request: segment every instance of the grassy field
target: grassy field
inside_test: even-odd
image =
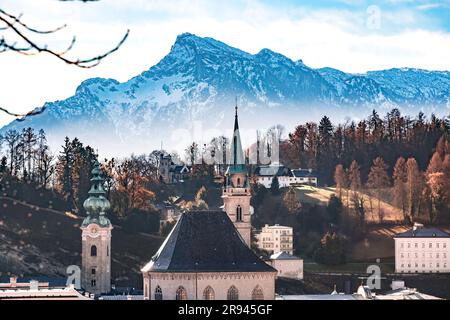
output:
[[[301,202],[322,205],[327,205],[329,199],[333,194],[337,194],[336,188],[330,187],[317,187],[304,185],[296,188],[297,194]],[[403,214],[401,210],[382,200],[381,199],[380,205],[382,216],[382,222],[387,223],[401,223],[403,220]],[[378,202],[374,197],[361,193],[359,194],[364,200],[364,206],[366,214],[366,221],[370,223],[376,223],[380,222],[380,218],[378,214]],[[353,205],[351,199],[351,192],[343,190],[342,201],[344,205],[353,208]]]

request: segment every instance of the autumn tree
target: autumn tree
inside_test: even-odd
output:
[[[342,198],[342,189],[344,189],[348,188],[348,181],[346,173],[342,164],[338,164],[335,169],[334,179],[336,184],[336,188],[338,193],[339,198]]]
[[[416,215],[420,198],[421,189],[422,183],[422,176],[419,169],[417,162],[414,158],[409,158],[406,163],[407,181],[408,206],[408,213],[410,221],[414,221],[413,220],[414,215]]]
[[[393,200],[395,205],[401,209],[406,220],[407,210],[407,194],[406,189],[407,185],[407,179],[406,160],[402,157],[398,158],[393,171],[393,178],[394,182],[393,189]]]
[[[361,189],[361,179],[360,168],[356,160],[353,160],[349,169],[348,177],[350,185],[351,190],[355,192]]]
[[[283,202],[289,213],[294,214],[298,212],[301,208],[301,204],[296,193],[295,189],[292,187],[290,187],[283,197]]]

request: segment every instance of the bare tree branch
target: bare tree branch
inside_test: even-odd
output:
[[[46,108],[44,105],[43,107],[34,110],[24,114],[20,114],[11,112],[8,110],[4,108],[0,107],[0,111],[2,111],[9,115],[13,116],[18,118],[17,121],[24,121],[26,117],[31,116],[37,115],[43,113]]]
[[[74,46],[76,38],[74,37],[67,49],[61,52],[57,52],[54,50],[48,48],[47,45],[41,46],[37,44],[31,38],[26,35],[27,31],[34,33],[45,34],[55,33],[65,27],[65,25],[52,30],[43,31],[32,28],[28,26],[20,20],[20,18],[8,13],[1,9],[0,10],[0,22],[3,22],[8,30],[10,30],[24,42],[27,46],[18,47],[17,42],[9,43],[7,41],[4,37],[0,38],[0,52],[11,51],[27,55],[33,55],[45,52],[63,61],[68,64],[77,66],[81,68],[91,68],[99,64],[105,57],[118,50],[127,38],[129,34],[129,29],[116,46],[112,49],[103,54],[87,59],[78,59],[74,60],[70,59],[65,56]],[[20,30],[21,26],[24,30]]]
[[[129,34],[129,28],[115,47],[105,53],[90,58],[82,59],[71,59],[66,56],[72,49],[76,41],[75,35],[66,49],[59,52],[50,48],[46,45],[40,45],[30,37],[33,34],[54,34],[67,26],[63,25],[51,30],[39,30],[30,26],[23,22],[22,18],[22,14],[15,16],[0,9],[0,48],[0,53],[11,51],[24,55],[36,55],[42,53],[47,53],[68,64],[83,68],[91,68],[96,66],[106,57],[119,49],[123,45]],[[36,109],[25,114],[20,114],[12,112],[4,108],[0,107],[0,111],[4,112],[10,115],[20,118],[19,121],[23,121],[27,116],[31,116],[39,114],[43,112],[45,108]],[[10,32],[16,36],[17,40],[10,42],[1,33],[2,32]],[[64,2],[70,1],[95,2],[99,0],[58,0]]]

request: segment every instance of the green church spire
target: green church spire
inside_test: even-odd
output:
[[[238,116],[238,111],[237,100],[236,98],[235,112],[235,116],[234,129],[233,136],[231,144],[231,155],[227,172],[231,174],[236,173],[245,173],[246,171],[244,154],[241,141],[239,129]]]

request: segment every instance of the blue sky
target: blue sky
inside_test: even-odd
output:
[[[0,7],[14,14],[24,13],[23,20],[38,28],[48,29],[66,23],[69,27],[51,37],[43,39],[56,48],[64,48],[73,35],[77,35],[77,43],[72,53],[74,57],[88,57],[105,51],[114,46],[127,29],[131,29],[130,37],[122,48],[93,69],[83,70],[68,66],[47,56],[24,57],[11,53],[0,53],[0,69],[10,77],[0,77],[0,105],[21,112],[41,106],[45,102],[65,98],[73,94],[78,84],[85,79],[96,76],[114,78],[120,81],[125,81],[154,65],[168,53],[178,34],[188,32],[217,39],[251,53],[256,53],[265,47],[281,53],[294,60],[302,59],[306,65],[316,68],[328,66],[354,73],[397,67],[412,67],[436,70],[450,70],[450,0],[385,0],[377,1],[355,0],[276,1],[270,0],[232,0],[226,1],[196,0],[102,0],[94,3],[64,2],[53,0],[3,0]],[[0,115],[0,125],[12,121],[11,117]]]

